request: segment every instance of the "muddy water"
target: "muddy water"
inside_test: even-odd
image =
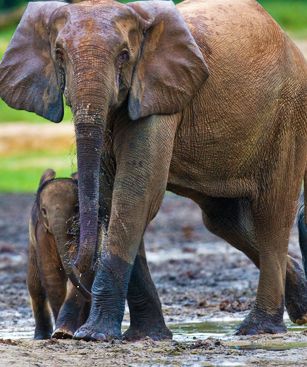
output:
[[[204,341],[213,338],[224,342],[232,347],[232,348],[245,350],[262,349],[275,351],[278,350],[285,350],[297,348],[307,348],[307,337],[306,341],[294,342],[290,339],[289,341],[285,340],[282,342],[274,342],[274,338],[269,342],[261,344],[262,343],[250,343],[249,345],[248,338],[243,344],[241,337],[235,337],[233,334],[236,329],[242,320],[243,319],[220,317],[222,318],[213,318],[209,321],[199,322],[184,322],[167,324],[173,334],[173,340],[177,342],[190,344],[189,343],[197,341]],[[23,327],[21,322],[15,327],[5,328],[0,331],[0,339],[21,340],[19,339],[31,340],[33,337],[33,326],[28,326],[28,320],[25,320],[25,324]],[[294,324],[287,320],[286,323],[288,331],[293,334],[307,331],[307,326],[299,326]],[[122,331],[124,332],[128,327],[128,323],[124,323]]]

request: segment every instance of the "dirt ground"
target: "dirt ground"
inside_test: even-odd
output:
[[[246,257],[207,231],[203,226],[199,208],[189,200],[167,194],[157,217],[150,226],[146,234],[146,245],[150,268],[162,302],[166,322],[172,330],[174,337],[172,341],[155,342],[150,339],[135,343],[120,342],[100,343],[67,340],[32,341],[34,326],[26,285],[27,241],[27,223],[34,195],[8,195],[0,194],[0,366],[138,366],[305,366],[307,358],[307,328],[295,326],[287,321],[288,333],[280,336],[234,337],[233,333],[237,324],[247,313],[254,301],[258,278],[258,270]],[[0,135],[0,153],[31,148],[38,149],[33,144],[33,134],[40,134],[40,141],[44,144],[54,143],[71,144],[73,137],[73,128],[69,125],[50,125],[39,129],[25,125],[14,126],[10,125],[3,126]],[[289,251],[291,255],[300,259],[295,226],[290,239]],[[298,45],[307,56],[307,41],[299,41]],[[128,326],[129,316],[126,311],[124,323],[124,328]]]
[[[146,235],[146,245],[151,271],[162,301],[165,317],[174,334],[174,341],[156,342],[149,340],[137,343],[115,342],[110,344],[76,341],[31,341],[34,327],[25,281],[27,256],[27,222],[34,195],[0,195],[0,366],[111,366],[115,364],[121,366],[261,366],[265,364],[272,366],[303,366],[307,355],[307,334],[304,328],[290,325],[290,331],[283,336],[239,337],[232,336],[238,321],[244,317],[254,302],[258,276],[258,270],[246,257],[207,231],[203,226],[199,208],[189,200],[168,193],[157,217],[150,226]],[[294,229],[290,243],[290,253],[299,258],[296,229]],[[124,326],[127,327],[129,316],[126,312]]]

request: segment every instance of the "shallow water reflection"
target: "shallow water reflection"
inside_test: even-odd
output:
[[[205,340],[209,338],[213,338],[221,340],[232,349],[243,350],[252,350],[261,349],[271,351],[277,351],[288,350],[296,348],[307,348],[307,336],[305,341],[294,341],[290,337],[289,340],[281,337],[274,342],[274,338],[263,342],[263,340],[255,341],[251,341],[248,337],[243,339],[232,335],[242,320],[238,319],[220,318],[202,322],[194,322],[172,323],[168,325],[173,333],[173,339],[178,342],[185,343],[190,343],[199,340]],[[0,338],[7,339],[32,339],[33,337],[34,328],[30,326],[18,326],[20,327],[5,328],[0,331]],[[286,322],[288,330],[293,333],[307,330],[307,326],[300,326],[293,324],[288,320]],[[126,329],[128,325],[126,323],[123,328]]]

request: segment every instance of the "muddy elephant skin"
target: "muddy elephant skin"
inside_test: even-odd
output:
[[[80,244],[76,261],[70,268],[77,267],[84,280],[93,268],[100,232],[98,217],[102,221],[103,245],[92,289],[92,304],[88,320],[76,332],[74,337],[89,340],[107,340],[120,337],[126,297],[130,308],[131,324],[124,337],[132,340],[148,336],[158,339],[171,337],[164,323],[159,299],[148,270],[144,249],[143,235],[148,224],[158,211],[166,189],[194,200],[202,208],[204,223],[209,229],[246,254],[261,269],[255,306],[238,329],[237,334],[277,333],[287,331],[282,318],[285,305],[292,321],[302,324],[307,322],[307,289],[305,277],[299,265],[287,255],[289,234],[295,215],[298,197],[306,166],[307,146],[307,63],[297,47],[255,0],[185,0],[177,6],[167,1],[145,1],[123,4],[108,0],[65,5],[61,2],[30,3],[0,64],[0,97],[12,107],[35,112],[54,122],[61,121],[63,114],[63,94],[73,113],[76,135],[79,181],[78,191],[80,208]]]
[[[35,322],[35,339],[46,339],[51,337],[53,330],[51,311],[56,323],[56,329],[52,336],[59,338],[72,336],[77,327],[83,323],[88,312],[89,304],[68,279],[65,262],[76,254],[77,248],[78,223],[76,219],[78,214],[78,200],[77,181],[73,178],[55,178],[54,170],[48,169],[42,176],[34,204],[32,208],[31,217],[29,223],[29,253],[27,282],[30,295]]]

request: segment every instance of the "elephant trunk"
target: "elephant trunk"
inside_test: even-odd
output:
[[[80,292],[86,299],[91,299],[91,295],[89,291],[85,288],[83,284],[81,283],[80,278],[74,267],[71,265],[71,261],[69,245],[70,245],[69,240],[67,233],[67,224],[66,219],[62,216],[57,216],[54,222],[53,227],[53,232],[55,239],[57,247],[58,253],[60,257],[64,270],[66,274],[72,283]]]
[[[78,186],[80,217],[80,237],[78,255],[75,263],[81,274],[93,268],[93,260],[96,252],[98,239],[98,220],[99,198],[99,183],[100,163],[103,139],[103,128],[102,124],[86,121],[87,117],[81,122],[76,121],[77,158],[78,164],[78,175],[79,177]]]
[[[104,133],[110,101],[113,89],[111,87],[114,76],[112,72],[112,62],[105,50],[94,47],[90,47],[83,45],[73,57],[75,76],[72,83],[71,97],[75,128],[77,151],[78,175],[78,186],[80,226],[80,237],[78,253],[75,265],[81,273],[90,272],[93,268],[93,261],[96,253],[98,238],[99,181],[100,163],[104,138]]]

